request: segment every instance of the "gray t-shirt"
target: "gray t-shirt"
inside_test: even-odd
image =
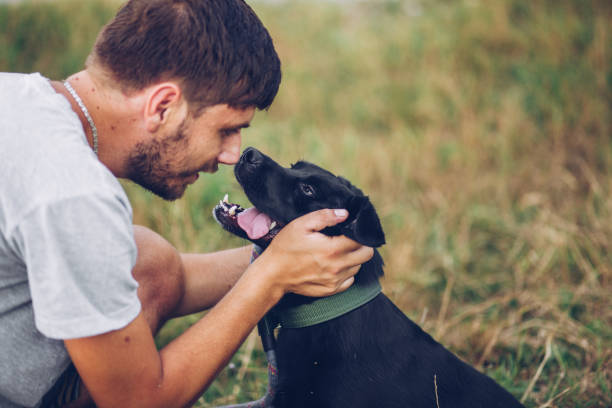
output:
[[[131,207],[123,189],[111,172],[98,160],[87,143],[81,123],[65,98],[54,91],[47,79],[37,74],[28,75],[0,73],[0,408],[36,405],[70,362],[62,340],[96,335],[124,327],[138,315],[141,306],[137,297],[137,284],[131,274],[137,255],[133,234]]]

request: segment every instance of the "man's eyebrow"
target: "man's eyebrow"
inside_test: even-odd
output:
[[[228,125],[222,128],[222,130],[237,130],[246,128],[250,127],[250,123],[248,122],[244,122],[246,123],[243,123],[235,125]]]

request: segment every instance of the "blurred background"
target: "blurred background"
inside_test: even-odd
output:
[[[305,158],[349,179],[366,192],[378,209],[389,243],[381,250],[386,263],[385,291],[405,313],[451,350],[501,383],[529,407],[608,407],[612,405],[612,112],[612,3],[608,0],[453,0],[289,1],[249,1],[271,33],[283,63],[283,83],[272,109],[257,114],[252,126],[243,133],[244,147],[254,145],[286,165]],[[17,1],[0,1],[0,71],[37,72],[57,80],[81,69],[99,28],[114,15],[121,3],[114,0]],[[210,210],[226,192],[234,202],[248,203],[232,176],[232,168],[223,168],[215,175],[201,178],[180,201],[166,203],[130,183],[124,184],[134,207],[135,222],[156,230],[183,251],[210,251],[245,244],[223,232],[213,221]],[[267,383],[265,363],[255,332],[196,405],[206,407],[255,399],[262,395]],[[200,317],[196,315],[171,321],[156,338],[160,348]]]

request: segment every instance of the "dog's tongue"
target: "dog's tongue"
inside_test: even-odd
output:
[[[269,232],[272,221],[269,216],[261,212],[254,207],[252,207],[238,214],[237,217],[238,224],[247,234],[252,239],[258,239],[264,236]]]

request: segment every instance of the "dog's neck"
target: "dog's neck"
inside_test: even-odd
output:
[[[371,260],[364,264],[355,278],[355,283],[347,290],[331,296],[320,298],[313,298],[291,294],[285,296],[266,316],[267,324],[273,328],[279,326],[283,328],[301,328],[311,326],[331,320],[350,312],[365,304],[376,297],[382,290],[378,279],[382,272],[382,259],[376,250],[375,255]],[[254,245],[254,258],[264,250]]]

